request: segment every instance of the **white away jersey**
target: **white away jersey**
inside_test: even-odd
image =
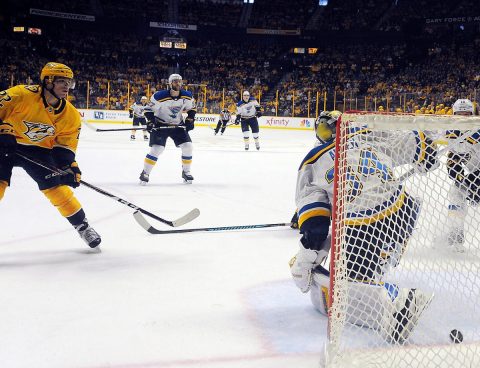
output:
[[[246,119],[251,118],[256,116],[256,107],[260,107],[259,103],[258,102],[255,98],[251,97],[250,97],[249,101],[245,103],[243,100],[239,101],[237,104],[237,113],[242,117],[240,118]]]
[[[463,138],[459,144],[455,144],[455,140],[462,136],[466,132],[458,131],[447,131],[446,138],[450,141],[449,144],[454,144],[454,148],[451,151],[462,156],[462,166],[466,168],[468,171],[470,173],[476,170],[480,169],[480,131],[475,132],[466,138]]]
[[[423,156],[421,150],[427,137],[421,132],[415,132],[407,134],[403,138],[381,132],[379,136],[367,130],[360,130],[349,135],[346,159],[345,184],[345,193],[341,194],[344,199],[345,210],[347,218],[345,224],[353,226],[358,226],[367,224],[394,213],[401,207],[405,195],[403,187],[396,179],[392,170],[396,166],[407,164],[416,164]],[[308,218],[318,216],[330,216],[331,206],[333,199],[335,143],[330,141],[311,150],[303,160],[298,172],[296,194],[296,203],[298,210],[300,227]]]
[[[145,118],[144,111],[147,106],[148,105],[137,104],[135,101],[130,107],[133,113],[133,116],[136,118]]]
[[[151,100],[148,106],[153,112],[155,116],[167,124],[178,125],[183,122],[183,117],[182,113],[192,110],[196,110],[196,104],[191,92],[183,90],[181,90],[179,96],[175,98],[171,96],[169,90],[163,90],[155,93],[151,98]]]

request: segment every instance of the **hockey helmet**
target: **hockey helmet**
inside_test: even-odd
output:
[[[474,115],[474,107],[472,102],[468,99],[458,99],[453,105],[453,114],[456,115]]]
[[[336,134],[336,123],[338,119],[341,115],[341,111],[334,110],[332,111],[322,111],[315,121],[314,126],[317,139],[321,142],[324,143],[331,140],[335,138]]]
[[[242,99],[244,100],[248,100],[250,98],[250,94],[249,91],[244,91],[242,95]]]
[[[54,78],[57,77],[71,79],[70,88],[74,88],[75,84],[73,78],[75,77],[71,68],[63,64],[54,62],[48,62],[41,70],[40,78],[42,82],[49,83],[53,82]]]
[[[148,101],[148,98],[146,96],[142,96],[140,100],[143,101]]]
[[[168,84],[171,86],[173,82],[173,81],[178,80],[179,80],[181,83],[183,79],[181,75],[177,74],[171,74],[168,79]]]

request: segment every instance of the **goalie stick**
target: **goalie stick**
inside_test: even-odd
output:
[[[149,224],[139,211],[135,211],[133,215],[138,224],[151,234],[168,234],[177,233],[200,232],[208,232],[225,231],[238,230],[255,229],[273,227],[282,227],[289,226],[292,224],[290,223],[260,224],[254,225],[240,225],[234,226],[216,227],[194,228],[188,229],[166,230],[160,230],[154,227],[150,223]]]
[[[113,199],[137,211],[136,213],[140,212],[156,220],[166,224],[172,227],[177,227],[185,224],[193,220],[199,216],[200,212],[197,208],[194,209],[185,215],[173,221],[164,219],[134,204],[112,194],[100,188],[82,180],[81,179],[79,183],[97,192]],[[64,170],[59,169],[37,160],[19,153],[15,153],[20,157],[26,160],[46,169],[54,174],[53,176],[58,175],[62,176],[65,175],[69,175],[70,173]]]

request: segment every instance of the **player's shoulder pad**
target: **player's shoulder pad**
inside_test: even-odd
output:
[[[171,98],[169,90],[162,90],[155,92],[153,96],[152,96],[154,100],[159,101],[165,100],[166,99]]]
[[[251,96],[249,99],[249,102],[253,102],[251,101],[256,102],[256,98]]]
[[[192,92],[184,90],[180,90],[180,95],[178,95],[182,98],[192,99],[193,97],[193,96]]]
[[[26,93],[39,93],[41,89],[40,86],[41,85],[23,85],[23,89],[29,92]]]
[[[245,101],[241,100],[237,103],[237,107],[239,107],[245,103],[243,102]]]
[[[299,171],[303,169],[306,165],[313,164],[319,159],[326,153],[335,147],[335,141],[331,140],[333,141],[327,142],[310,150],[303,160],[301,164],[300,163]]]

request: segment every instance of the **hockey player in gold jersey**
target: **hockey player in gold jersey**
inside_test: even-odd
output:
[[[49,62],[43,68],[40,75],[41,85],[18,85],[0,92],[0,201],[4,196],[6,189],[10,184],[13,167],[22,167],[36,182],[40,190],[58,210],[74,227],[89,246],[93,249],[100,244],[101,239],[97,232],[89,226],[81,205],[69,187],[79,187],[81,172],[75,159],[81,124],[80,114],[74,106],[66,100],[69,89],[74,87],[73,71],[67,66],[59,63]],[[32,157],[50,166],[55,166],[67,171],[69,175],[59,176],[51,175],[50,171],[19,156]]]

